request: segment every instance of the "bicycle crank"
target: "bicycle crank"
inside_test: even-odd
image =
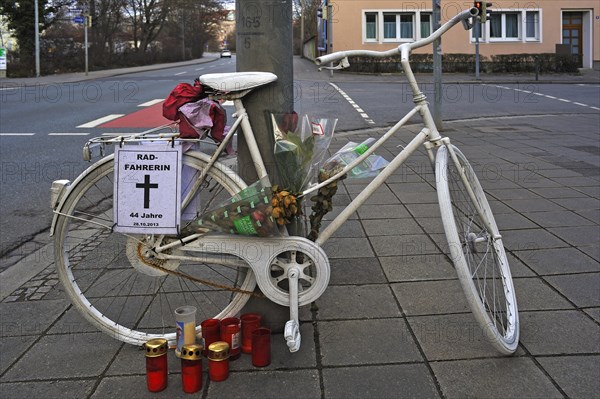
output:
[[[255,275],[259,288],[266,297],[276,303],[290,308],[290,320],[286,324],[286,338],[289,349],[294,352],[300,348],[300,339],[298,315],[298,307],[309,304],[319,298],[325,290],[329,282],[330,268],[327,256],[321,247],[308,239],[296,236],[276,238],[266,238],[239,236],[213,236],[200,237],[186,246],[186,252],[193,251],[216,254],[229,254],[237,256],[249,264]]]

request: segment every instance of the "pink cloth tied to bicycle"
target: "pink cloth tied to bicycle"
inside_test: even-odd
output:
[[[223,141],[228,131],[225,125],[226,119],[226,115],[225,111],[220,104],[207,98],[198,101],[186,103],[179,108],[179,112],[184,116],[189,124],[199,133],[206,129],[210,129],[210,136],[214,141],[219,143]],[[226,147],[227,154],[231,155],[235,154],[231,140]]]

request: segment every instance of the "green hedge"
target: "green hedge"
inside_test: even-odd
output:
[[[485,73],[535,73],[537,67],[540,73],[576,73],[578,69],[578,62],[576,58],[568,56],[557,55],[553,53],[545,53],[541,54],[517,54],[497,55],[489,57],[480,56],[480,72]],[[374,73],[378,74],[389,73],[397,73],[402,71],[399,56],[377,59],[362,57],[350,57],[350,67],[347,71],[361,73]],[[475,54],[442,54],[442,68],[444,72],[453,73],[475,73]],[[411,59],[411,64],[413,71],[427,73],[433,71],[433,54],[412,54]]]
[[[491,57],[492,61],[489,66],[490,72],[503,73],[536,72],[536,62],[540,73],[577,73],[579,65],[578,58],[570,56],[560,55],[552,53],[543,53],[541,54],[516,54],[496,55]]]

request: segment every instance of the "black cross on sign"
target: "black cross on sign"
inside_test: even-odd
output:
[[[154,183],[150,184],[150,175],[145,175],[144,179],[144,183],[138,183],[136,184],[136,188],[143,188],[144,190],[144,208],[147,209],[150,207],[150,189],[154,188],[158,188],[158,184]]]

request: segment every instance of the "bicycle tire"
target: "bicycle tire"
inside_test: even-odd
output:
[[[173,312],[178,306],[191,305],[197,307],[196,322],[196,332],[200,331],[200,322],[210,317],[223,318],[238,314],[249,298],[249,294],[225,290],[206,285],[181,277],[163,273],[157,276],[149,269],[138,248],[142,245],[128,236],[112,231],[113,219],[113,185],[114,157],[110,155],[89,168],[73,185],[62,204],[55,226],[55,259],[59,277],[72,304],[86,319],[101,330],[117,339],[130,344],[140,345],[154,338],[166,338],[172,346],[175,342],[176,332]],[[184,261],[168,261],[163,267],[222,284],[226,283],[240,290],[252,292],[256,285],[256,280],[250,268],[239,268],[209,264],[189,264]],[[201,202],[200,212],[214,206],[247,186],[226,167],[216,162],[209,172],[204,184],[199,191]],[[189,152],[183,156],[183,164],[191,167],[195,174],[205,169],[208,157],[203,153]]]
[[[452,155],[450,149],[442,145],[437,152],[436,163],[436,183],[443,224],[449,246],[450,254],[471,310],[482,329],[483,337],[487,340],[502,354],[511,354],[515,352],[519,339],[519,319],[515,291],[505,251],[491,210],[483,190],[471,166],[464,155],[456,147],[452,146],[456,159]],[[458,168],[465,172],[462,177]]]

